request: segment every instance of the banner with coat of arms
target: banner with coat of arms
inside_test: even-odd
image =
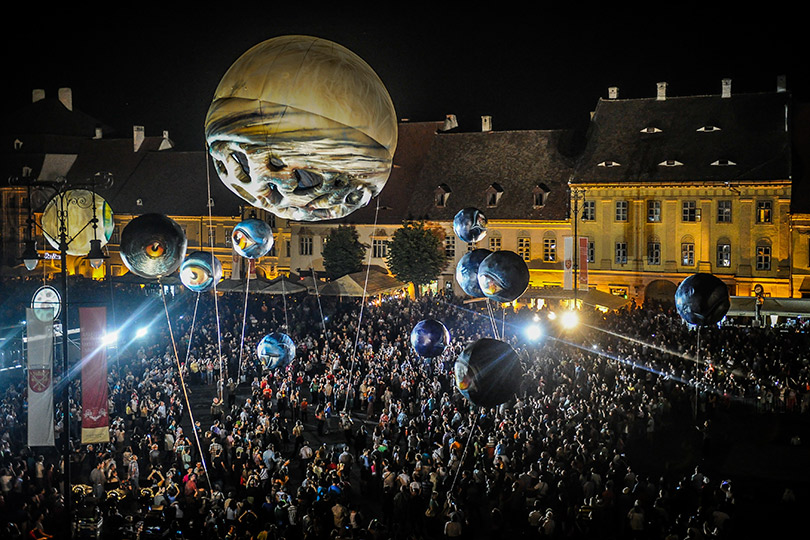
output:
[[[53,345],[54,341],[53,320],[44,321],[37,317],[33,308],[26,308],[28,382],[27,396],[28,404],[28,418],[27,443],[29,447],[42,446],[54,446],[54,409],[53,386]]]
[[[105,443],[109,442],[108,392],[106,347],[103,339],[106,332],[106,307],[101,307],[79,308],[81,335],[82,375],[82,444]]]

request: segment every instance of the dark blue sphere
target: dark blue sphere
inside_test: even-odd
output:
[[[511,251],[496,251],[487,256],[480,264],[478,268],[478,282],[484,296],[499,302],[511,302],[520,297],[528,288],[530,276],[528,267],[522,257]]]
[[[250,259],[257,259],[267,254],[274,244],[274,237],[270,225],[263,221],[255,218],[249,218],[241,222],[235,226],[232,232],[232,242],[235,251],[244,257]]]
[[[294,342],[288,335],[279,332],[275,332],[264,337],[257,346],[257,354],[261,362],[264,369],[270,370],[281,369],[285,367],[294,359],[296,352],[296,348]]]
[[[223,270],[221,262],[209,252],[195,251],[187,256],[181,264],[179,270],[181,282],[190,290],[196,292],[203,292],[212,289],[222,278],[223,274]]]
[[[475,208],[464,208],[455,215],[453,223],[453,228],[456,235],[463,241],[469,243],[477,242],[486,237],[488,220],[482,212]]]
[[[523,372],[517,353],[510,345],[502,341],[490,338],[483,338],[469,344],[459,355],[454,365],[454,371],[456,387],[465,398],[475,405],[486,407],[496,407],[512,399],[519,390]]]
[[[676,290],[675,297],[676,309],[683,320],[690,324],[698,326],[708,326],[718,324],[727,313],[730,307],[730,298],[727,285],[714,275],[706,273],[698,273],[690,276],[682,281]]]
[[[411,344],[416,353],[427,358],[433,358],[441,355],[449,344],[450,340],[450,334],[446,327],[439,321],[432,319],[425,319],[416,324],[411,333]]]
[[[478,282],[478,271],[480,264],[486,257],[492,253],[489,249],[476,249],[468,252],[459,260],[456,270],[456,279],[459,285],[466,294],[476,298],[485,296]]]

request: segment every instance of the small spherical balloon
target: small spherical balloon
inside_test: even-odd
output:
[[[265,336],[259,343],[257,347],[257,354],[264,368],[270,370],[281,369],[285,367],[294,359],[296,352],[296,348],[292,339],[286,334],[279,332],[275,332]]]
[[[469,243],[477,242],[483,239],[487,233],[487,227],[488,221],[484,214],[475,208],[464,208],[455,215],[453,223],[453,228],[456,235],[463,241]]]
[[[456,268],[456,279],[459,285],[465,293],[473,297],[478,298],[485,296],[478,282],[478,271],[480,264],[486,257],[492,253],[489,249],[476,249],[466,253],[459,261]]]
[[[456,386],[462,395],[475,405],[486,407],[494,407],[509,401],[518,390],[523,373],[517,353],[510,345],[502,341],[489,338],[483,338],[467,345],[457,358],[454,368]]]
[[[730,298],[727,285],[714,275],[706,273],[698,273],[690,276],[682,281],[676,290],[675,297],[676,308],[679,314],[687,323],[698,326],[707,326],[719,323],[730,309]]]
[[[235,251],[244,257],[250,259],[257,259],[265,255],[271,250],[274,243],[274,238],[271,226],[264,221],[254,218],[249,218],[241,222],[235,226],[232,232],[232,241]]]
[[[125,266],[132,272],[142,277],[151,279],[170,275],[179,267],[185,257],[187,246],[187,239],[181,227],[173,220],[163,214],[149,213],[135,218],[126,225],[121,233],[120,254]]]
[[[85,189],[73,189],[52,198],[46,206],[42,215],[41,222],[45,237],[54,249],[60,249],[59,233],[60,229],[60,213],[64,211],[67,238],[70,240],[67,246],[67,255],[84,256],[90,252],[90,240],[99,239],[102,247],[107,244],[113,233],[114,225],[112,210],[105,200],[99,195]],[[94,214],[94,201],[95,203],[95,216],[97,220],[95,231],[91,222]]]
[[[416,353],[423,357],[429,358],[433,358],[441,355],[449,344],[450,340],[450,335],[448,330],[440,321],[433,319],[426,319],[417,323],[412,330],[410,337],[412,346]]]
[[[315,221],[341,218],[368,204],[382,190],[390,175],[398,134],[397,116],[391,98],[379,77],[363,59],[339,44],[312,36],[292,35],[272,38],[254,46],[237,59],[224,75],[216,90],[205,121],[206,140],[220,180],[232,191],[251,205],[267,210],[280,217],[300,221]]]
[[[222,265],[218,258],[208,252],[196,251],[186,257],[180,266],[180,278],[182,283],[190,290],[196,292],[204,292],[211,289],[222,279],[223,273]]]
[[[522,257],[511,251],[496,251],[487,256],[479,265],[477,275],[479,285],[485,297],[501,302],[511,302],[520,297],[528,288],[530,276],[528,267]]]

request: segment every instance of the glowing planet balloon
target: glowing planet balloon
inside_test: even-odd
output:
[[[418,322],[413,328],[410,336],[411,344],[416,353],[427,358],[434,358],[441,355],[449,344],[450,340],[450,335],[448,330],[440,321],[433,319],[428,319]]]
[[[316,37],[293,35],[273,38],[258,44],[243,54],[227,71],[217,87],[205,121],[206,140],[220,180],[233,192],[252,205],[292,220],[311,221],[341,218],[364,206],[382,190],[390,174],[398,135],[395,109],[386,88],[371,67],[354,53],[338,44]]]
[[[522,257],[511,251],[496,251],[487,256],[479,265],[477,275],[479,285],[485,297],[501,302],[511,302],[520,297],[528,288],[530,276],[528,267]]]
[[[486,257],[492,253],[489,249],[477,249],[466,253],[459,261],[456,268],[456,279],[459,285],[465,293],[475,298],[479,298],[485,296],[478,282],[478,271],[480,264]]]
[[[196,251],[187,256],[180,265],[179,271],[181,282],[190,290],[196,292],[202,292],[210,290],[222,279],[223,273],[222,265],[218,258],[208,252]]]
[[[719,323],[730,309],[730,298],[727,285],[714,275],[706,273],[696,273],[683,280],[676,290],[675,297],[676,308],[680,316],[689,324],[700,326],[707,326]]]
[[[494,407],[509,401],[518,390],[523,373],[517,353],[509,344],[499,340],[488,338],[483,338],[467,345],[457,358],[454,368],[456,386],[462,395],[476,406]]]
[[[68,243],[67,254],[75,256],[83,256],[88,254],[90,250],[90,241],[94,239],[94,230],[92,225],[94,202],[97,222],[95,232],[95,238],[101,241],[101,247],[107,244],[112,235],[114,227],[112,210],[105,200],[97,194],[94,196],[92,191],[80,189],[67,190],[62,196],[56,196],[50,200],[43,211],[41,222],[45,238],[56,249],[60,249],[59,240],[60,224],[59,215],[60,211],[65,210]]]
[[[271,226],[264,221],[254,218],[250,218],[244,220],[235,226],[232,232],[232,242],[235,251],[244,257],[251,259],[257,259],[267,254],[271,249],[274,243],[274,238]]]
[[[257,354],[264,368],[271,370],[280,369],[285,367],[294,359],[296,352],[296,348],[294,342],[288,335],[279,332],[275,332],[265,336],[257,346]]]
[[[455,215],[453,223],[453,228],[456,235],[463,241],[469,243],[477,242],[483,239],[487,233],[488,220],[482,212],[475,208],[464,208]]]
[[[175,221],[162,214],[150,213],[135,218],[126,225],[121,233],[120,254],[125,266],[132,272],[139,276],[146,278],[157,278],[170,275],[179,267],[185,257],[187,246],[187,240],[182,229]]]

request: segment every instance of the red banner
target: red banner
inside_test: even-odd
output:
[[[578,273],[578,288],[582,290],[589,290],[588,271],[588,247],[589,241],[588,237],[579,237],[579,250]]]
[[[82,375],[82,444],[103,443],[109,442],[109,422],[107,406],[108,396],[106,345],[104,343],[104,337],[106,333],[106,307],[101,307],[79,309],[81,333]]]

